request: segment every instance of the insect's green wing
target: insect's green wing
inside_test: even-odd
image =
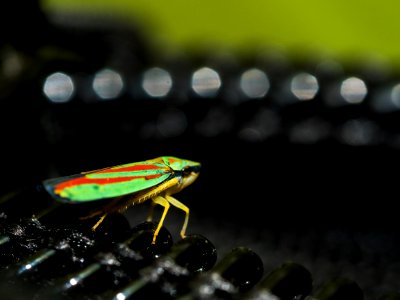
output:
[[[160,160],[151,160],[142,162],[132,163],[71,176],[47,180],[43,182],[46,189],[54,198],[60,201],[75,202],[84,202],[116,197],[130,194],[150,188],[155,186],[174,176],[171,168]]]

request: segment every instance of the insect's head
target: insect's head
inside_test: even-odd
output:
[[[201,165],[200,163],[195,163],[191,165],[188,165],[182,169],[184,176],[187,176],[196,174],[198,175],[200,173]]]
[[[193,183],[198,176],[200,171],[201,165],[200,163],[193,161],[178,158],[174,157],[164,157],[164,162],[170,166],[173,170],[177,172],[181,172],[182,176],[182,179],[181,188],[183,188]]]
[[[195,181],[199,174],[201,166],[200,163],[199,163],[188,161],[189,164],[185,167],[182,170],[182,175],[183,173],[182,180],[183,180],[182,184],[182,188],[186,187],[193,183]]]

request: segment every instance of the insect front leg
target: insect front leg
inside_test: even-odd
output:
[[[167,199],[169,203],[185,212],[185,218],[184,223],[181,230],[180,234],[182,238],[185,238],[186,236],[186,231],[188,223],[189,217],[189,208],[185,205],[176,199],[170,196],[166,196],[166,200]]]
[[[156,197],[152,199],[152,200],[154,204],[158,204],[164,207],[164,211],[163,212],[160,220],[154,233],[152,243],[155,244],[156,239],[161,228],[165,219],[167,213],[170,207],[170,203],[164,198],[160,196],[156,196]]]

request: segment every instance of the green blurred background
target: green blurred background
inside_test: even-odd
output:
[[[393,0],[372,1],[350,0],[322,1],[314,0],[293,1],[281,0],[249,0],[245,1],[179,0],[166,1],[160,0],[116,0],[112,1],[100,0],[83,1],[79,0],[47,0],[43,2],[46,11],[50,13],[59,11],[100,13],[130,20],[144,28],[155,43],[174,49],[184,49],[206,45],[231,49],[237,51],[246,50],[256,47],[277,47],[293,55],[304,51],[343,59],[364,58],[400,65],[400,41],[397,37],[399,27],[398,14],[400,7],[400,2]]]

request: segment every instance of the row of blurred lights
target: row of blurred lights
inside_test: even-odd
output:
[[[43,87],[43,92],[51,102],[62,103],[70,101],[74,94],[76,89],[74,81],[70,75],[60,72],[56,72],[48,76],[45,80]],[[101,99],[114,99],[120,96],[125,86],[123,78],[117,71],[109,69],[103,69],[95,74],[92,83],[93,92]],[[173,85],[173,81],[172,77],[168,71],[161,68],[155,67],[149,69],[143,73],[141,84],[142,89],[149,97],[160,98],[166,97],[172,89]],[[248,98],[262,98],[266,96],[270,88],[270,82],[266,72],[256,68],[252,68],[245,71],[240,75],[239,82],[240,89],[244,96]],[[198,97],[213,97],[217,95],[222,85],[221,77],[217,71],[208,67],[203,67],[193,72],[191,79],[191,89]],[[294,96],[301,100],[310,100],[314,98],[318,92],[319,86],[317,78],[309,73],[298,73],[291,80],[290,89]],[[356,103],[361,102],[366,95],[367,89],[364,82],[360,79],[351,77],[344,81],[341,88],[341,93],[346,100],[350,103]]]
[[[353,145],[368,145],[380,142],[378,138],[380,130],[377,124],[367,119],[352,119],[335,128],[328,122],[318,117],[311,117],[295,124],[285,129],[289,140],[294,143],[310,144],[318,142],[333,135],[343,143]],[[258,142],[280,134],[282,129],[281,118],[277,112],[271,109],[261,107],[256,114],[238,129],[237,134],[240,139],[252,142]],[[185,112],[175,108],[170,108],[160,113],[156,121],[143,124],[140,134],[143,138],[163,137],[167,138],[181,135],[186,131],[188,124]],[[358,104],[363,102],[368,92],[366,84],[362,79],[355,77],[348,77],[332,86],[326,97],[326,102],[333,105],[347,104]],[[231,132],[235,116],[222,107],[217,106],[210,108],[203,120],[194,125],[198,134],[209,137]],[[95,74],[91,83],[92,89],[99,99],[108,100],[119,98],[124,89],[124,78],[117,72],[110,69],[103,69]],[[65,103],[71,101],[75,93],[76,88],[72,77],[63,72],[57,72],[48,76],[44,82],[43,91],[50,102],[57,103]],[[270,80],[265,72],[256,68],[251,68],[243,72],[239,77],[238,85],[243,95],[248,99],[262,99],[267,95],[270,89]],[[148,97],[161,99],[167,96],[173,85],[173,80],[169,72],[164,69],[156,67],[144,71],[141,82],[141,87]],[[191,89],[199,97],[215,97],[222,85],[221,78],[217,71],[207,67],[203,67],[192,73],[191,80]],[[317,78],[309,73],[302,72],[294,75],[288,80],[286,85],[291,94],[291,98],[300,101],[309,101],[316,97],[320,88]],[[379,112],[386,112],[400,109],[400,83],[384,88],[379,89],[371,105]]]
[[[331,86],[323,97],[326,103],[332,106],[362,103],[368,94],[368,89],[365,81],[357,77],[348,77]],[[97,72],[91,81],[91,88],[98,100],[111,100],[120,97],[126,86],[126,82],[121,74],[111,69],[104,69]],[[243,100],[250,99],[261,99],[267,96],[271,86],[267,73],[257,68],[251,68],[240,74],[238,81],[238,86]],[[49,101],[55,103],[66,103],[71,101],[76,92],[77,88],[73,78],[68,74],[61,72],[55,72],[46,78],[43,85],[43,92]],[[145,96],[160,99],[166,98],[170,93],[174,84],[171,74],[163,68],[155,67],[145,71],[142,75],[140,84]],[[300,72],[290,77],[286,88],[290,93],[290,97],[281,96],[282,101],[306,101],[314,99],[320,90],[320,84],[314,75],[304,72]],[[217,71],[208,67],[202,67],[191,74],[190,89],[196,97],[211,98],[217,96],[223,84],[221,77]],[[379,112],[388,112],[400,109],[400,83],[379,89],[374,95],[371,102],[372,107]]]
[[[44,82],[43,91],[46,96],[51,102],[58,103],[70,102],[75,92],[75,87],[74,82],[71,76],[62,72],[57,72],[48,76]],[[162,68],[154,67],[144,72],[142,77],[141,86],[143,90],[149,97],[158,98],[165,98],[170,92],[173,86],[173,81],[172,77],[168,71]],[[96,95],[101,99],[105,100],[118,98],[122,92],[125,86],[122,76],[114,70],[109,69],[105,69],[96,73],[92,82],[92,88]],[[221,87],[222,83],[220,76],[216,71],[210,68],[204,67],[193,73],[191,83],[192,90],[200,97],[212,97],[216,95]],[[269,80],[265,73],[256,69],[252,69],[242,74],[240,84],[243,92],[250,98],[257,98],[262,97],[268,92],[269,86]]]

